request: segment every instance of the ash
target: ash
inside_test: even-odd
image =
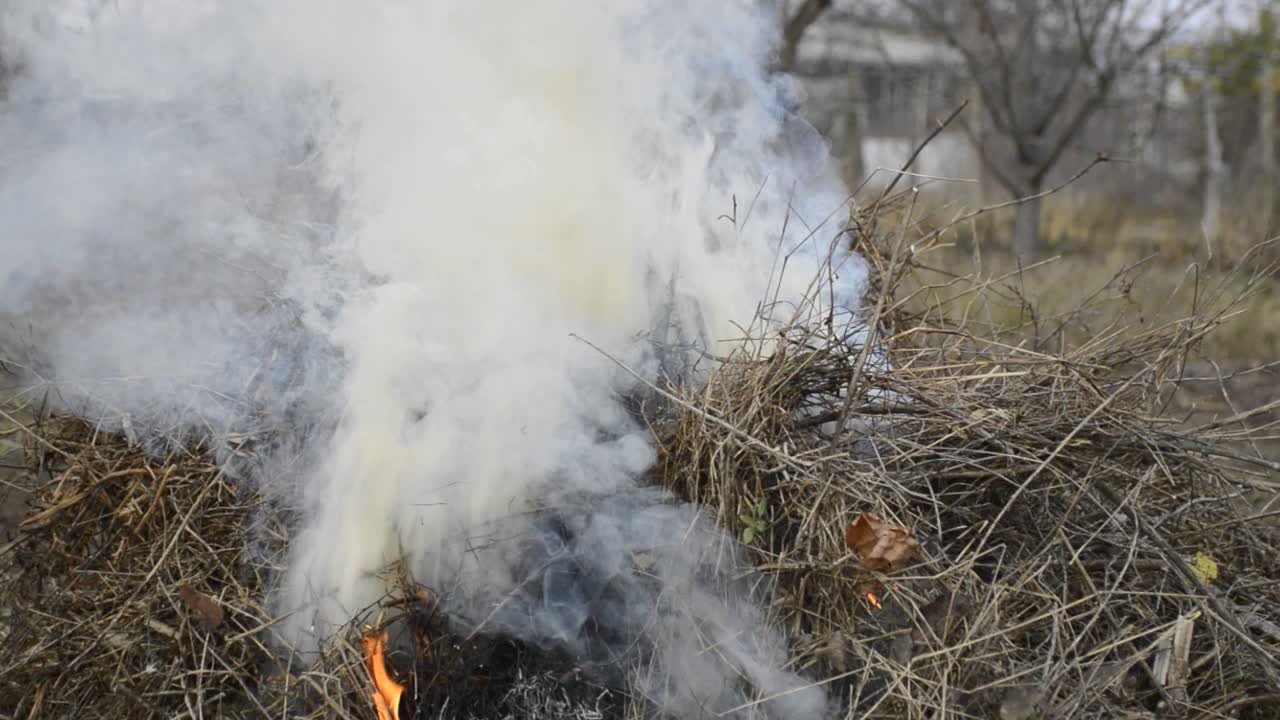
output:
[[[502,709],[506,714],[499,716],[504,720],[603,720],[606,716],[605,709],[612,698],[612,693],[604,691],[591,698],[576,692],[571,692],[555,673],[545,673],[529,676],[521,672],[502,700]]]
[[[745,716],[733,709],[751,705],[751,717],[796,718],[826,717],[825,699],[819,691],[795,691],[806,680],[784,669],[786,639],[768,627],[762,608],[767,606],[768,582],[748,570],[734,541],[688,505],[655,488],[630,488],[605,496],[564,495],[531,518],[525,533],[488,551],[505,553],[513,570],[513,589],[464,587],[444,598],[446,611],[493,643],[518,645],[524,655],[581,671],[588,684],[636,699],[664,716],[699,718]],[[511,667],[500,661],[485,663],[491,667]],[[575,714],[551,714],[546,717],[581,717]]]
[[[435,715],[419,714],[424,720],[429,717],[435,720],[603,720],[620,716],[616,706],[617,695],[608,691],[597,691],[595,695],[585,694],[578,689],[567,686],[556,673],[527,674],[520,672],[505,694],[483,714],[457,714],[453,703],[446,702]]]

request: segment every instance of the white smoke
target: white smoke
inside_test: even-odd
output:
[[[778,33],[772,12],[755,0],[694,3],[670,0],[409,2],[405,0],[277,0],[233,3],[123,2],[69,15],[72,3],[15,3],[4,16],[5,52],[23,64],[0,119],[0,321],[0,349],[69,407],[155,438],[220,434],[268,425],[284,438],[253,479],[306,511],[279,597],[291,641],[314,644],[384,592],[375,571],[403,556],[421,581],[483,588],[471,597],[495,603],[526,582],[526,554],[493,538],[537,534],[530,506],[594,507],[567,540],[573,558],[597,548],[586,575],[623,578],[622,558],[646,549],[663,558],[654,602],[685,588],[673,629],[648,633],[664,666],[648,679],[654,701],[685,716],[722,711],[742,697],[737,672],[766,694],[795,686],[753,605],[694,587],[704,556],[723,552],[724,538],[697,523],[690,508],[669,508],[635,486],[652,459],[651,444],[618,400],[635,382],[575,334],[650,378],[660,369],[652,338],[723,354],[768,297],[797,298],[805,292],[836,237],[846,193],[819,137],[793,114],[790,85],[766,72]],[[524,620],[502,614],[508,631],[573,644],[574,620],[590,603],[573,601],[574,609]],[[681,622],[711,624],[724,658],[698,657]],[[852,304],[863,280],[856,258],[842,264],[834,298]],[[821,696],[793,692],[778,711],[795,718],[821,712]],[[645,633],[630,607],[615,609],[619,631]]]

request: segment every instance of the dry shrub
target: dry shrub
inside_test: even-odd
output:
[[[751,538],[756,566],[774,581],[776,618],[795,641],[798,664],[857,709],[856,717],[1085,717],[1273,716],[1280,706],[1280,570],[1274,526],[1239,501],[1248,491],[1261,489],[1274,496],[1276,463],[1244,454],[1232,443],[1262,429],[1240,427],[1245,418],[1227,418],[1193,429],[1161,415],[1188,358],[1206,335],[1238,309],[1240,297],[1203,305],[1214,312],[1139,330],[1114,326],[1054,352],[1001,342],[954,307],[913,302],[898,283],[914,264],[907,229],[870,241],[871,218],[863,217],[861,250],[873,266],[876,333],[865,351],[827,323],[807,322],[786,328],[776,349],[755,342],[726,360],[702,388],[679,390],[675,421],[659,426],[662,483],[686,498],[711,506],[724,526]],[[861,511],[913,531],[923,544],[917,563],[888,576],[863,572],[844,542],[846,529]],[[1003,287],[969,278],[970,290],[951,294],[958,305]],[[876,581],[887,587],[878,610],[865,597]]]

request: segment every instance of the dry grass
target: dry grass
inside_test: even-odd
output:
[[[1248,297],[1250,276],[1201,291],[1205,301],[1181,317],[1126,326],[1108,319],[1036,346],[979,313],[985,302],[1018,300],[1018,278],[937,277],[922,269],[926,247],[911,247],[915,226],[862,216],[861,250],[873,266],[873,345],[850,349],[844,330],[818,316],[784,329],[781,344],[752,343],[726,360],[701,387],[669,388],[676,400],[651,418],[662,456],[654,480],[712,509],[723,526],[738,534],[763,501],[764,531],[751,539],[753,561],[775,587],[774,616],[792,639],[795,664],[856,710],[852,717],[1274,717],[1280,704],[1280,574],[1274,518],[1239,501],[1248,491],[1275,494],[1274,463],[1242,452],[1239,442],[1267,429],[1233,417],[1191,429],[1163,417],[1187,361]],[[248,487],[234,483],[198,448],[151,458],[125,440],[66,418],[27,428],[27,463],[46,477],[25,529],[1,550],[0,717],[375,717],[353,627],[330,656],[305,669],[279,664],[267,641],[272,621],[263,600],[287,537],[287,524]],[[524,650],[464,644],[436,617],[412,673],[430,694],[420,709],[438,715],[444,702],[492,678],[494,658]],[[915,563],[885,578],[882,610],[865,600],[868,579],[844,544],[845,528],[863,510],[913,531],[923,543]],[[217,601],[223,622],[210,629],[182,598],[183,585]],[[552,684],[525,676],[504,690],[563,707]],[[1197,552],[1213,558],[1221,572],[1206,583],[1190,569]],[[1086,302],[1055,319],[1074,329],[1090,313]],[[414,599],[418,588],[403,582],[387,604]],[[250,538],[264,542],[268,552],[246,555]],[[433,616],[409,612],[410,623]]]
[[[49,479],[36,489],[36,502],[15,540],[0,550],[0,718],[42,718],[377,718],[360,642],[368,628],[351,627],[334,639],[325,656],[302,666],[279,646],[266,598],[288,542],[288,523],[252,489],[231,481],[200,447],[151,457],[120,435],[100,433],[83,421],[62,417],[26,429],[28,466]],[[562,679],[573,676],[573,662],[511,640],[476,636],[452,623],[397,565],[387,569],[385,606],[394,633],[389,655],[416,699],[421,718],[523,717],[597,719],[622,707],[623,698],[585,679],[566,684]],[[212,601],[219,619],[212,627],[201,604]]]
[[[1057,341],[1064,331],[1078,344],[1108,324],[1137,327],[1166,324],[1191,314],[1212,314],[1222,308],[1204,306],[1210,288],[1231,288],[1218,299],[1232,301],[1247,289],[1248,302],[1237,303],[1231,316],[1203,340],[1198,350],[1225,365],[1240,369],[1280,357],[1280,276],[1261,272],[1274,267],[1280,245],[1266,236],[1227,225],[1218,238],[1208,241],[1194,219],[1172,213],[1111,204],[1093,194],[1046,198],[1043,225],[1046,261],[1022,268],[1005,240],[1010,234],[1010,218],[991,214],[948,230],[916,253],[914,273],[902,281],[908,291],[927,285],[929,291],[916,297],[914,310],[924,304],[945,305],[953,320],[980,329],[983,334],[1040,344]],[[964,211],[944,205],[921,215],[920,224],[943,225]],[[971,280],[992,281],[992,288],[974,294]],[[963,302],[952,302],[957,293],[964,293]]]
[[[7,617],[0,629],[0,717],[24,718],[261,717],[333,717],[338,707],[357,717],[367,717],[361,657],[349,643],[339,643],[330,656],[311,668],[277,667],[267,643],[272,620],[263,606],[272,561],[247,562],[251,522],[271,524],[272,518],[253,491],[230,481],[199,447],[151,458],[121,436],[103,434],[75,419],[58,419],[28,429],[27,464],[48,480],[36,489],[37,501],[16,539],[0,549],[0,607]],[[214,601],[222,611],[221,623],[212,628],[181,598],[184,585]]]
[[[948,279],[948,296],[928,295],[904,232],[893,254],[875,242],[864,242],[882,298],[871,362],[860,365],[839,336],[820,323],[788,328],[780,348],[767,354],[750,348],[731,357],[706,386],[685,393],[686,410],[674,426],[662,429],[662,481],[680,494],[719,509],[719,522],[739,532],[762,501],[768,528],[754,545],[756,562],[778,585],[778,619],[798,643],[798,664],[848,698],[860,717],[1024,717],[1223,717],[1231,709],[1274,717],[1280,683],[1280,561],[1275,554],[1275,526],[1257,518],[1245,522],[1238,498],[1253,488],[1275,493],[1272,462],[1238,454],[1223,444],[1246,433],[1234,420],[1181,430],[1161,414],[1189,355],[1240,306],[1240,295],[1205,292],[1207,312],[1135,328],[1104,324],[1083,341],[1064,333],[1048,348],[999,337],[969,310],[1003,286],[972,277]],[[924,544],[921,561],[888,579],[883,611],[861,600],[867,578],[844,543],[845,528],[863,510],[915,532]],[[1188,626],[1193,630],[1183,676],[1170,681],[1162,665]],[[1205,583],[1190,568],[1198,552],[1216,560],[1222,574]],[[851,431],[834,436],[831,424]]]

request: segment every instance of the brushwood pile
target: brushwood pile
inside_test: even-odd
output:
[[[705,517],[735,537],[746,583],[723,586],[758,599],[786,640],[792,670],[825,690],[840,718],[1051,718],[1276,717],[1280,707],[1280,561],[1275,526],[1251,500],[1276,489],[1275,466],[1247,451],[1248,436],[1266,430],[1231,417],[1190,424],[1165,412],[1190,357],[1241,301],[1226,289],[1175,324],[1101,331],[1086,341],[1030,342],[1006,335],[930,299],[919,250],[865,214],[854,218],[858,248],[874,271],[866,312],[852,319],[807,320],[741,346],[698,383],[656,385],[632,398],[631,409],[651,430],[659,455],[649,477],[652,490],[697,503]],[[404,689],[401,718],[645,718],[656,714],[624,669],[645,663],[645,648],[626,647],[604,617],[544,616],[549,628],[568,627],[591,646],[530,643],[501,632],[501,614],[521,609],[519,595],[484,628],[446,612],[440,599],[455,589],[425,586],[395,562],[386,568],[381,627],[345,627],[323,655],[300,665],[272,643],[271,593],[289,544],[293,518],[200,445],[150,451],[80,419],[44,413],[37,399],[4,406],[7,431],[22,439],[29,497],[19,528],[0,542],[0,717],[378,718],[364,637],[380,629],[388,632],[387,670]],[[577,576],[570,560],[529,562],[537,586],[592,593],[597,608],[610,607],[608,584]],[[706,716],[767,716],[763,691],[759,708],[711,708]],[[549,537],[574,531],[573,522],[547,508]],[[973,280],[967,303],[1002,290],[998,283]],[[238,452],[250,455],[260,438],[245,438]],[[631,571],[642,577],[647,561],[638,553]]]

